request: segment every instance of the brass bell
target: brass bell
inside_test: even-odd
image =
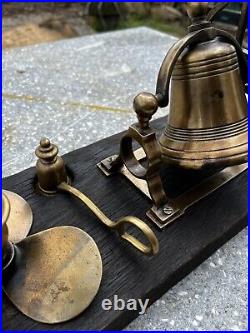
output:
[[[247,102],[244,89],[245,73],[245,61],[239,46],[235,40],[222,31],[212,28],[211,23],[206,20],[205,3],[188,3],[188,13],[193,23],[189,29],[190,34],[177,42],[167,55],[160,70],[157,87],[157,92],[160,106],[167,105],[168,84],[171,75],[170,109],[166,128],[159,141],[164,162],[186,168],[198,169],[208,165],[219,166],[228,166],[247,162],[248,138]],[[206,23],[206,28],[201,29]],[[202,4],[198,8],[196,4]]]
[[[108,176],[118,172],[122,174],[153,202],[153,206],[146,213],[150,220],[162,229],[182,215],[188,208],[238,175],[247,168],[248,145],[248,133],[247,100],[245,94],[248,84],[248,68],[247,59],[241,47],[242,37],[247,15],[242,8],[241,24],[237,34],[237,39],[228,33],[213,26],[212,21],[213,17],[229,3],[218,3],[210,10],[207,2],[187,2],[187,9],[191,22],[186,36],[176,42],[168,52],[161,66],[158,76],[155,95],[144,91],[134,98],[134,108],[139,122],[131,125],[125,135],[121,138],[119,154],[107,157],[98,164],[99,168]],[[188,175],[197,176],[197,183],[175,196],[167,191],[168,177],[184,174]],[[166,126],[158,136],[158,130],[150,126],[150,120],[159,107],[164,108],[170,104],[170,108]],[[133,140],[142,147],[136,150],[133,149]],[[204,175],[198,180],[198,175]],[[168,173],[171,168],[172,174]]]

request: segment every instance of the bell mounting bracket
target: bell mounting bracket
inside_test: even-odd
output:
[[[125,163],[121,163],[121,157],[118,155],[113,155],[103,160],[97,164],[98,166],[106,176],[110,176],[116,173],[119,173],[126,177],[131,183],[153,202],[153,206],[146,212],[147,217],[161,229],[163,229],[182,215],[184,214],[187,209],[216,190],[242,173],[248,168],[247,163],[240,165],[227,167],[220,171],[208,177],[185,192],[175,198],[170,198],[166,195],[162,185],[160,176],[156,173],[149,181],[144,177],[136,177],[127,167]],[[143,162],[146,158],[144,148],[140,148],[133,152],[138,164]]]

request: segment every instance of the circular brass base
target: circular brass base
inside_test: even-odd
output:
[[[15,246],[15,257],[8,269],[3,271],[3,288],[6,294],[18,309],[27,316],[37,321],[52,324],[66,321],[78,315],[88,307],[97,293],[99,288],[102,276],[102,260],[97,246],[93,239],[85,232],[75,227],[64,226],[52,228],[28,237]]]
[[[16,244],[23,240],[28,235],[32,225],[33,220],[33,216],[32,211],[30,206],[22,197],[15,193],[5,190],[4,189],[4,193],[9,200],[10,206],[10,213],[6,223],[8,228],[8,240],[12,243]]]

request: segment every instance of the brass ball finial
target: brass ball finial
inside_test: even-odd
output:
[[[45,137],[41,139],[40,142],[40,146],[43,148],[48,148],[50,145],[50,140],[47,138]]]
[[[198,18],[203,17],[207,15],[210,9],[209,6],[209,2],[187,2],[186,5],[187,9],[187,13],[190,19],[193,20]]]
[[[37,157],[45,163],[51,162],[55,160],[57,156],[58,152],[58,148],[56,145],[52,144],[48,138],[45,137],[40,140],[40,144],[36,149],[35,153]]]
[[[152,118],[153,114],[157,111],[158,107],[158,103],[157,98],[152,94],[147,92],[143,92],[139,94],[134,98],[133,106],[138,118],[139,124],[142,129],[144,129],[148,128],[150,119]]]

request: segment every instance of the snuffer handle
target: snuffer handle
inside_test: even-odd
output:
[[[58,154],[58,147],[50,142],[50,140],[46,138],[42,138],[39,145],[36,150],[36,154],[38,158],[36,166],[37,172],[38,187],[43,193],[48,194],[56,193],[59,190],[72,194],[80,200],[95,214],[98,219],[108,227],[115,230],[119,233],[120,237],[128,242],[145,255],[153,255],[157,253],[159,249],[159,243],[154,233],[146,223],[135,217],[129,216],[122,218],[115,222],[110,219],[84,194],[77,189],[68,184],[67,179],[68,179],[63,159]],[[131,225],[138,228],[148,240],[149,245],[146,245],[127,232],[125,226],[127,225]]]
[[[159,244],[157,239],[153,231],[148,227],[146,223],[135,217],[131,216],[127,216],[122,218],[115,222],[110,219],[84,194],[77,189],[64,182],[58,185],[58,189],[68,193],[72,194],[85,204],[96,216],[100,221],[108,227],[117,231],[122,239],[124,239],[138,250],[144,254],[149,255],[154,255],[158,252],[159,248]],[[144,244],[132,235],[126,231],[126,225],[130,225],[139,229],[143,234],[147,238],[149,245]]]

